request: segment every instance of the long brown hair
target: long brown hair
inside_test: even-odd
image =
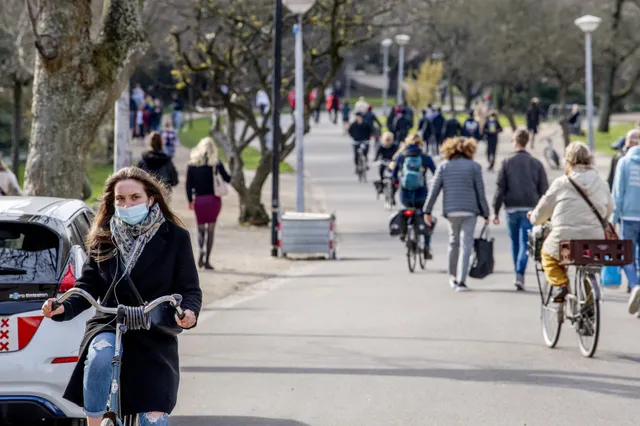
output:
[[[110,221],[115,212],[115,187],[118,182],[126,180],[135,180],[141,183],[144,187],[146,195],[154,198],[154,203],[158,204],[166,220],[186,229],[186,227],[179,217],[173,213],[167,202],[169,197],[165,186],[144,170],[134,167],[128,167],[120,170],[107,179],[104,186],[102,200],[92,224],[86,243],[90,256],[97,261],[108,260],[114,256],[116,247],[113,241],[110,226]]]

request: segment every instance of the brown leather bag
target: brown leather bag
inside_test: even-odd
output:
[[[568,178],[569,182],[573,185],[576,190],[581,196],[589,206],[592,211],[596,216],[600,222],[604,230],[606,240],[619,240],[619,237],[615,230],[614,226],[609,222],[603,218],[592,203],[579,185],[569,177]]]

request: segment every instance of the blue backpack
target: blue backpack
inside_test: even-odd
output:
[[[422,161],[422,155],[417,155],[415,156],[409,156],[404,159],[401,178],[401,185],[404,190],[415,191],[425,187],[425,176]]]

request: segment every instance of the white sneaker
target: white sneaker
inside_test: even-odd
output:
[[[449,282],[450,286],[452,289],[455,289],[459,286],[458,285],[455,279],[451,278],[450,278]]]
[[[628,303],[628,312],[631,314],[637,314],[640,308],[640,285],[637,285],[632,288],[630,296]]]

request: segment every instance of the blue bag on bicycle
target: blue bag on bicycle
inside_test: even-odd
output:
[[[425,176],[422,161],[422,155],[417,155],[415,156],[408,156],[404,159],[401,178],[401,185],[403,189],[411,191],[417,190],[425,186]]]
[[[621,268],[618,266],[603,266],[601,272],[601,282],[603,286],[608,287],[619,287],[622,283]]]

